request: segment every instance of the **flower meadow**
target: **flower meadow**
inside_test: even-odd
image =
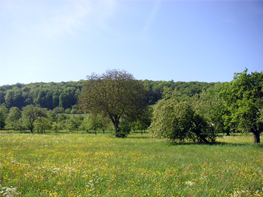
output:
[[[218,196],[263,196],[263,145],[253,145],[251,136],[226,136],[219,139],[220,144],[212,145],[177,143],[173,144],[161,139],[153,139],[149,135],[133,134],[124,139],[115,138],[109,135],[73,134],[48,134],[44,135],[38,134],[2,134],[0,136],[0,196],[7,196],[117,196]]]

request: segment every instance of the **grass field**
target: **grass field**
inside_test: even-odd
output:
[[[224,137],[217,139],[222,144],[212,145],[186,144],[172,144],[162,140],[152,139],[150,135],[133,134],[124,139],[117,139],[109,135],[80,133],[70,134],[34,134],[24,134],[0,133],[0,191],[2,196],[95,196],[195,196],[263,196],[263,145],[253,145],[253,136],[238,136]]]

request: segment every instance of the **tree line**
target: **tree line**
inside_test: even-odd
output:
[[[54,83],[52,82],[48,83],[40,83],[22,84],[18,83],[14,85],[6,85],[0,86],[0,105],[4,104],[9,110],[12,107],[18,107],[20,110],[24,107],[31,104],[37,106],[51,110],[57,107],[62,107],[68,113],[77,113],[78,108],[77,104],[82,88],[86,81],[82,80],[76,82],[66,82]],[[148,104],[152,105],[162,98],[164,87],[167,87],[171,90],[176,90],[182,94],[190,97],[194,95],[199,94],[204,90],[215,85],[217,83],[195,82],[185,82],[163,81],[158,81],[145,80],[141,81],[147,92],[148,96],[147,100]]]
[[[69,109],[72,110],[72,106],[76,105],[79,96],[81,91],[82,86],[85,82],[82,80],[77,82],[45,83],[40,83],[22,84],[18,83],[14,85],[8,85],[0,86],[0,100],[1,104],[3,104],[9,109],[12,107],[18,107],[21,111],[22,107],[29,105],[36,105],[42,108],[46,108],[51,110],[57,107],[61,107],[65,109]]]
[[[247,69],[240,73],[235,73],[234,78],[231,82],[221,83],[215,83],[208,87],[207,84],[193,82],[190,87],[182,89],[177,85],[185,83],[179,82],[157,82],[136,80],[133,75],[125,71],[113,70],[108,70],[104,73],[100,75],[94,74],[87,76],[88,80],[84,81],[80,89],[74,89],[79,92],[76,103],[72,108],[87,115],[86,117],[79,115],[78,116],[66,115],[65,113],[69,108],[66,109],[59,105],[53,109],[43,108],[40,104],[34,105],[29,105],[22,107],[22,111],[17,107],[8,108],[4,102],[0,108],[1,128],[12,128],[17,130],[23,128],[29,129],[32,133],[36,130],[42,132],[46,129],[52,129],[56,131],[65,128],[71,131],[76,129],[83,130],[94,130],[101,129],[104,131],[110,128],[115,132],[116,137],[125,137],[132,129],[137,130],[144,130],[148,128],[156,137],[166,138],[172,141],[182,141],[186,140],[201,143],[214,143],[219,133],[225,133],[228,135],[232,132],[249,132],[253,133],[254,139],[254,143],[259,143],[263,125],[263,72],[253,72],[249,74]],[[161,95],[154,106],[148,106],[156,100],[159,93]],[[67,90],[71,89],[67,87],[61,91]],[[195,91],[191,87],[196,87]],[[200,91],[202,84],[204,85]]]

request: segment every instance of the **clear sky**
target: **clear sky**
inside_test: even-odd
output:
[[[75,81],[82,79],[94,72],[98,74],[104,73],[108,69],[114,69],[125,70],[134,75],[135,79],[216,82],[231,81],[235,72],[241,72],[247,67],[249,72],[263,71],[263,1],[211,0],[202,1],[176,0],[0,0],[0,85],[20,83]]]

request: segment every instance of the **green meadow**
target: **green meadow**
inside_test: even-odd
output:
[[[165,140],[152,138],[150,134],[132,134],[123,139],[115,138],[109,134],[97,134],[79,133],[71,134],[36,134],[0,133],[0,191],[2,196],[105,196],[201,196],[263,196],[263,144],[253,144],[253,135],[229,136],[224,136],[217,139],[217,144],[211,145],[184,143],[170,143]]]

